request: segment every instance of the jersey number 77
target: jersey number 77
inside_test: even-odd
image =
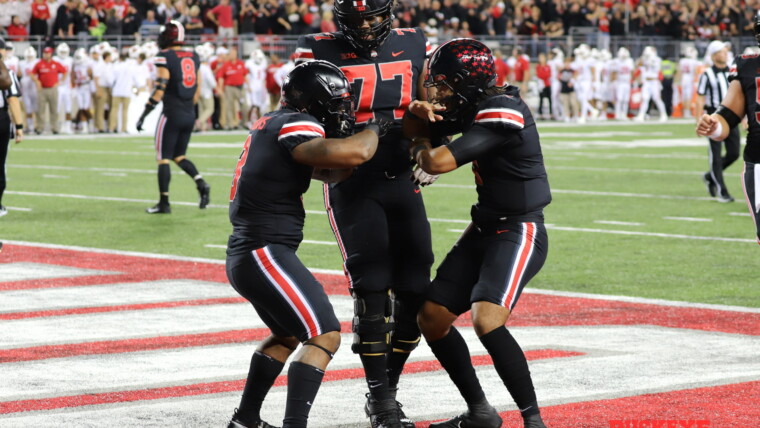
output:
[[[406,108],[412,101],[412,61],[404,60],[405,61],[388,62],[376,64],[366,64],[340,67],[351,84],[361,80],[358,102],[356,109],[356,123],[362,123],[366,122],[374,117],[373,108],[373,102],[378,90],[378,76],[381,81],[395,80],[397,76],[401,76],[401,92],[398,107],[394,109],[394,119],[402,119]],[[383,93],[382,96],[392,96],[392,94]]]

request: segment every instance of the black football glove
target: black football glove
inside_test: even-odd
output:
[[[381,138],[386,135],[389,130],[394,124],[395,122],[379,118],[374,118],[369,120],[364,129],[370,129],[378,135],[378,138]]]
[[[142,131],[143,129],[143,125],[145,118],[145,116],[141,116],[138,120],[136,124],[136,127],[137,131]]]

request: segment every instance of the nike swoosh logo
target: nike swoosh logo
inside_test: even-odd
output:
[[[420,193],[421,191],[421,189],[414,189],[415,194],[416,193]]]
[[[496,233],[498,234],[505,233],[511,231],[508,229],[504,229],[506,230],[497,230]],[[528,408],[530,408],[529,406]],[[525,410],[527,410],[526,408]]]
[[[396,52],[392,52],[392,56],[395,57],[396,57],[402,54],[403,53],[404,53],[403,49],[402,51]]]

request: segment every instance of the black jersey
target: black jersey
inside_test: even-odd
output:
[[[471,162],[477,188],[479,213],[496,218],[522,215],[539,211],[551,202],[551,195],[538,134],[535,122],[529,109],[519,96],[518,89],[512,85],[504,95],[493,95],[480,102],[477,107],[467,114],[459,125],[463,135],[447,145],[459,166]]]
[[[729,71],[728,81],[731,82],[738,79],[741,85],[745,99],[745,111],[748,121],[748,132],[744,154],[744,160],[753,163],[760,163],[760,103],[760,89],[758,89],[757,81],[760,76],[760,57],[756,54],[738,56]]]
[[[425,58],[430,51],[430,47],[422,30],[418,28],[402,28],[391,30],[390,34],[380,47],[370,56],[366,56],[354,48],[345,38],[341,32],[305,35],[300,37],[296,54],[296,63],[313,59],[326,60],[341,68],[351,83],[356,103],[355,107],[357,124],[362,124],[374,117],[395,121],[398,125],[383,138],[373,159],[361,166],[360,170],[375,170],[396,173],[409,168],[408,141],[402,138],[400,123],[407,107],[417,96],[418,79],[423,70]]]
[[[301,197],[309,188],[313,167],[298,163],[292,158],[291,151],[300,144],[325,135],[323,127],[313,116],[287,109],[282,109],[266,114],[255,123],[247,139],[235,171],[230,197],[229,218],[234,227],[228,246],[228,254],[236,254],[270,244],[281,244],[297,248],[303,238],[303,229],[305,213]]]
[[[154,61],[155,67],[164,67],[168,69],[170,76],[164,96],[163,101],[163,111],[166,116],[190,115],[194,115],[193,99],[195,95],[198,83],[198,72],[200,65],[199,57],[193,50],[181,50],[167,49],[159,52]]]

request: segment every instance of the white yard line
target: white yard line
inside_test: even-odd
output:
[[[31,148],[14,148],[14,151],[44,153],[56,153],[79,154],[93,155],[126,156],[137,156],[149,158],[152,156],[155,158],[155,152],[151,150],[139,151],[120,151],[98,150],[87,150],[65,149],[53,149]],[[196,154],[192,154],[192,158],[221,159],[225,159],[234,160],[238,158],[239,153],[228,155]]]
[[[591,167],[559,166],[552,166],[550,165],[546,167],[549,171],[554,170],[583,171],[605,172],[614,173],[628,173],[647,174],[670,175],[676,175],[693,176],[698,177],[704,173],[704,171],[687,171],[667,170],[645,169],[617,168]],[[724,176],[730,176],[739,177],[741,173],[724,173]]]
[[[733,216],[750,217],[752,216],[751,213],[747,212],[729,212],[728,215]]]
[[[679,221],[696,222],[712,222],[713,220],[709,218],[704,218],[682,217],[676,217],[666,216],[662,218],[665,220]]]
[[[306,240],[306,239],[301,241],[302,244],[323,245],[331,246],[335,246],[338,244],[335,242],[328,241]],[[225,249],[228,247],[225,245],[209,244],[205,244],[204,247],[209,248],[214,248]]]
[[[589,298],[605,300],[615,300],[663,305],[668,306],[691,307],[732,311],[760,313],[760,308],[697,303],[689,302],[611,295],[583,293],[530,288],[526,288],[524,292],[563,296]],[[9,240],[4,243],[12,245],[31,246],[45,248],[99,253],[169,260],[197,262],[223,265],[226,261],[213,259],[141,252],[115,250],[76,246]],[[309,270],[315,273],[325,274],[344,275],[344,271],[331,269],[309,268]],[[636,234],[636,232],[632,233],[625,234]],[[756,242],[752,240],[745,241]]]
[[[100,172],[104,175],[123,176],[127,173],[140,174],[156,174],[156,169],[138,169],[116,168],[88,167],[73,167],[50,165],[35,165],[11,164],[7,166],[12,168],[29,169],[55,170],[66,171],[85,171]],[[233,177],[233,172],[231,168],[230,171],[225,173],[217,172],[210,172],[204,171],[202,175],[210,176]]]
[[[16,207],[6,206],[6,209],[10,211],[15,211],[30,212],[33,210],[30,208]]]
[[[701,236],[647,232],[619,230],[613,230],[599,229],[553,226],[547,228],[552,230],[580,232],[599,233],[638,236],[655,237],[679,239],[701,240],[712,241],[734,242],[749,243],[758,243],[755,239],[732,238]]]
[[[595,220],[594,223],[601,224],[615,225],[630,226],[643,226],[644,224],[645,223],[635,222],[616,221],[610,220]]]
[[[43,174],[42,176],[43,178],[54,179],[68,179],[71,177],[67,176],[50,174]]]
[[[698,197],[679,195],[664,195],[641,193],[615,192],[594,191],[584,190],[558,189],[554,188],[550,192],[557,194],[573,194],[578,195],[601,196],[627,197],[632,198],[666,199],[667,200],[698,200],[711,201],[715,198],[709,197]],[[470,189],[475,189],[475,185],[461,185],[453,184],[437,183],[431,188],[436,188],[440,187],[447,188]]]

